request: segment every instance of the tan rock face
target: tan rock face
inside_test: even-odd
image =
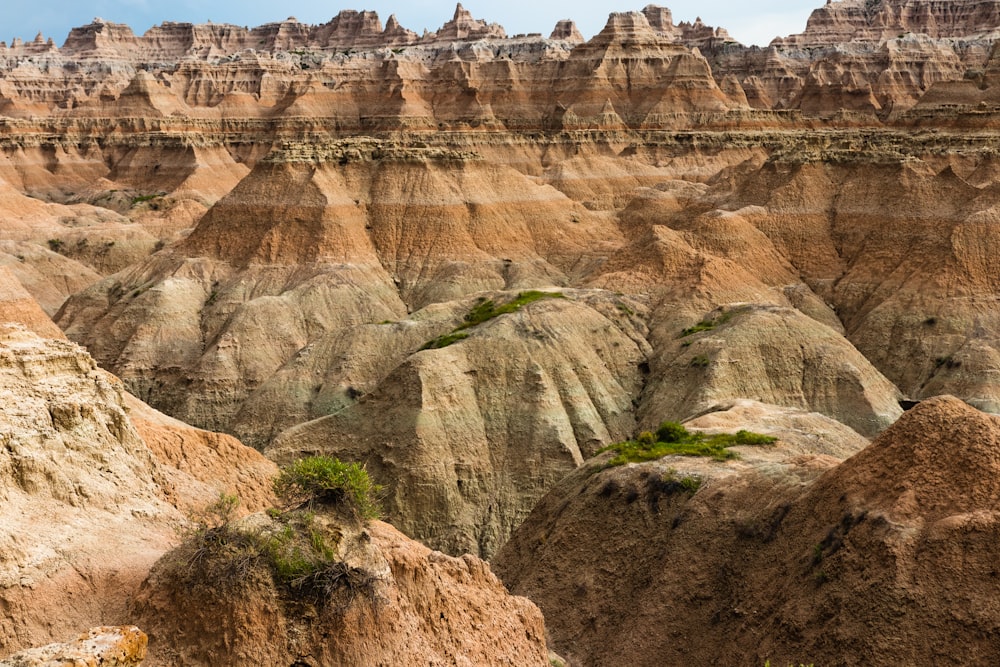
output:
[[[827,3],[813,12],[803,33],[785,38],[784,43],[805,46],[826,46],[855,41],[878,41],[893,37],[901,33],[920,33],[935,38],[965,37],[995,30],[1000,23],[1000,5],[992,0],[978,0],[966,3],[924,3],[913,0],[884,0],[877,2],[862,0],[841,0]]]
[[[822,325],[794,309],[735,306],[704,316],[704,322],[718,322],[707,331],[680,336],[672,347],[677,356],[669,360],[661,357],[667,368],[658,368],[652,386],[647,387],[645,411],[657,417],[650,421],[650,427],[662,419],[685,419],[728,399],[751,398],[766,403],[816,410],[846,424],[862,434],[873,436],[895,421],[901,413],[898,390],[837,332]]]
[[[137,667],[145,660],[148,639],[144,632],[133,626],[97,627],[78,637],[75,641],[62,644],[54,644],[21,652],[0,661],[4,667],[64,667],[69,664],[78,667]]]
[[[602,446],[625,438],[633,430],[632,399],[641,385],[645,348],[640,320],[624,312],[640,305],[574,290],[566,299],[545,299],[469,330],[469,337],[445,348],[420,351],[404,360],[359,401],[331,415],[287,430],[265,452],[276,461],[288,462],[307,454],[324,453],[366,462],[371,474],[388,488],[385,506],[388,518],[405,532],[449,553],[470,552],[490,556],[523,519],[543,491]],[[514,296],[495,295],[498,304]]]
[[[922,402],[858,454],[842,463],[828,457],[798,458],[739,471],[740,463],[705,464],[677,458],[595,472],[592,465],[570,476],[543,500],[495,561],[495,567],[514,592],[533,596],[545,613],[555,650],[582,665],[617,663],[652,665],[682,661],[740,663],[842,660],[889,661],[962,654],[961,660],[994,661],[997,647],[979,637],[980,628],[996,625],[991,568],[995,530],[997,421],[950,397]],[[694,495],[669,482],[689,474],[705,480]],[[684,614],[668,611],[683,600]]]
[[[0,496],[3,502],[3,520],[0,524],[0,601],[9,612],[0,623],[0,654],[55,639],[94,619],[124,622],[124,606],[155,560],[176,542],[178,529],[187,523],[186,513],[199,511],[224,492],[245,496],[244,511],[260,509],[273,503],[269,482],[276,471],[272,463],[234,440],[175,423],[126,394],[120,380],[97,368],[92,358],[81,348],[61,337],[43,338],[36,333],[56,335],[39,308],[8,273],[3,312],[25,323],[6,322],[0,329],[0,373],[4,397],[0,411],[0,438],[6,444],[0,460]],[[109,665],[122,646],[121,664],[136,664],[140,640],[127,633],[120,645],[103,636],[84,638],[87,645],[100,652],[89,655],[81,646],[74,657]],[[48,649],[34,652],[16,664],[54,664],[58,656]],[[132,424],[138,412],[142,414],[141,429]]]

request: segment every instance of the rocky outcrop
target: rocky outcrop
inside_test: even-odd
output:
[[[916,0],[828,0],[824,6],[813,11],[803,33],[776,40],[774,44],[801,47],[826,47],[852,42],[882,42],[905,33],[923,34],[933,38],[964,38],[994,32],[1000,25],[1000,4],[992,0],[978,0],[966,3],[927,3]]]
[[[0,493],[4,507],[0,535],[0,602],[9,612],[0,623],[0,652],[6,653],[54,639],[95,618],[125,620],[123,608],[155,560],[177,541],[177,530],[187,522],[184,512],[201,510],[224,492],[246,496],[243,512],[262,508],[273,502],[269,484],[276,468],[253,450],[182,425],[166,431],[158,421],[167,419],[127,395],[119,380],[99,369],[83,349],[61,338],[42,338],[24,324],[44,334],[50,329],[41,323],[40,309],[9,284],[10,307],[2,311],[20,320],[0,324],[0,372],[5,399],[0,414],[0,437],[6,445],[0,460]],[[143,412],[146,422],[141,432],[132,424],[133,408]]]
[[[920,661],[933,654],[946,663],[993,662],[998,648],[982,638],[980,628],[996,626],[998,611],[991,598],[997,498],[995,442],[1000,435],[1000,423],[953,398],[924,400],[860,453],[842,463],[827,457],[799,458],[768,466],[766,474],[736,470],[737,463],[694,464],[678,457],[602,471],[594,464],[573,474],[543,500],[494,563],[513,592],[530,595],[545,612],[555,649],[578,664],[753,663],[809,660],[846,663]],[[685,488],[678,482],[686,476],[702,480]],[[683,615],[665,611],[683,601]]]
[[[625,438],[633,431],[632,402],[642,384],[646,350],[642,324],[635,312],[641,305],[606,294],[574,291],[538,301],[468,330],[468,336],[439,349],[427,349],[399,359],[395,368],[360,397],[332,415],[288,429],[265,450],[270,458],[285,463],[309,454],[322,453],[365,462],[374,478],[387,487],[385,507],[389,519],[408,534],[450,553],[472,552],[489,558],[524,518],[543,491],[601,447]],[[491,295],[497,305],[509,301],[516,295]]]
[[[697,53],[658,34],[651,26],[645,14],[639,12],[611,13],[605,28],[588,42],[575,48],[563,67],[554,92],[563,112],[561,122],[564,129],[599,126],[598,119],[607,113],[608,104],[627,127],[670,127],[674,118],[688,111],[721,112],[731,108],[731,103],[717,86],[707,61]]]
[[[78,667],[138,667],[145,660],[148,639],[144,632],[133,626],[97,627],[79,636],[75,641],[59,644],[52,644],[44,647],[23,651],[0,661],[2,667],[64,667],[69,664]]]
[[[486,563],[468,554],[458,559],[432,551],[379,521],[363,527],[333,520],[321,513],[312,520],[313,535],[332,533],[344,579],[332,582],[324,593],[335,598],[324,603],[293,589],[287,590],[254,564],[225,585],[211,578],[214,554],[200,555],[205,568],[194,572],[175,561],[184,553],[168,554],[154,569],[135,605],[134,612],[150,630],[150,656],[144,665],[242,665],[252,659],[268,664],[314,663],[341,666],[364,664],[420,665],[437,664],[489,664],[548,665],[542,616],[529,600],[509,595]],[[250,517],[255,531],[267,531],[267,516]]]
[[[873,163],[868,159],[824,166],[822,152],[800,164],[768,164],[743,186],[737,204],[764,204],[771,213],[761,220],[761,229],[786,252],[807,283],[816,286],[820,296],[833,305],[853,345],[905,393],[916,398],[952,391],[991,411],[996,409],[991,373],[996,326],[984,304],[993,292],[990,263],[980,244],[988,242],[994,198],[991,188],[978,189],[949,167],[934,167],[932,162],[892,159]],[[924,358],[923,364],[912,364],[914,354]],[[760,189],[766,180],[769,194]],[[962,173],[976,174],[973,166]]]
[[[473,18],[472,14],[458,3],[453,18],[442,26],[435,34],[435,40],[449,41],[490,38],[505,38],[506,34],[502,27],[497,24],[490,24]]]
[[[567,19],[559,21],[553,30],[549,39],[554,40],[559,40],[568,41],[574,43],[581,43],[585,41],[583,37],[572,20]]]
[[[618,129],[617,121],[630,128],[669,128],[743,121],[748,109],[800,109],[811,116],[830,117],[845,111],[867,114],[850,121],[876,125],[908,111],[933,85],[959,82],[983,70],[998,22],[990,1],[951,10],[948,2],[923,11],[921,3],[882,3],[866,9],[856,0],[833,3],[817,11],[803,35],[776,40],[767,50],[740,46],[722,29],[704,25],[700,19],[675,25],[670,11],[650,4],[641,12],[614,13],[601,33],[585,44],[571,21],[561,22],[548,40],[536,35],[507,38],[501,26],[476,19],[459,4],[453,18],[435,32],[419,37],[390,17],[384,27],[375,12],[344,10],[326,24],[312,26],[290,19],[253,28],[221,24],[162,23],[137,38],[127,26],[100,20],[73,30],[61,49],[41,43],[11,47],[1,59],[0,109],[13,118],[192,117],[214,119],[326,117],[337,133],[407,128],[440,129],[442,124],[457,129]],[[749,115],[755,123],[771,123],[777,117]],[[605,122],[604,105],[608,103],[617,117]]]
[[[296,358],[304,347],[343,337],[344,331],[402,318],[411,309],[484,290],[561,284],[599,253],[615,231],[601,218],[551,188],[532,183],[516,170],[460,155],[359,141],[336,146],[329,156],[290,151],[273,156],[207,214],[176,253],[161,253],[131,271],[101,283],[62,310],[58,321],[87,345],[102,362],[126,378],[135,393],[179,417],[202,426],[235,430],[262,444],[262,432],[240,426],[242,405]],[[311,411],[315,382],[310,379],[292,413],[318,418],[323,400]],[[441,332],[426,331],[424,340],[411,338],[388,358],[410,353]],[[381,376],[351,377],[354,387],[371,387]],[[192,379],[183,388],[171,379],[180,373]],[[118,334],[127,321],[132,333],[125,337]],[[160,337],[170,335],[171,345],[163,346]],[[346,377],[333,382],[347,389]]]
[[[814,410],[839,421],[868,436],[873,436],[894,422],[901,413],[898,390],[836,331],[791,308],[735,305],[707,314],[703,319],[705,331],[679,332],[673,345],[660,347],[672,359],[658,358],[654,378],[646,390],[644,412],[651,415],[650,428],[664,419],[684,420],[729,399],[750,398],[766,403]]]

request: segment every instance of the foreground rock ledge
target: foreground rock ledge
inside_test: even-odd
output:
[[[96,627],[80,635],[76,640],[65,643],[57,643],[20,652],[0,662],[1,667],[132,667],[140,665],[147,655],[147,635],[135,626],[121,626],[119,627]]]

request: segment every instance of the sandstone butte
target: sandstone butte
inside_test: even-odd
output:
[[[149,635],[148,664],[237,664],[254,656],[268,664],[546,664],[546,644],[575,665],[702,663],[995,663],[995,603],[991,450],[1000,398],[1000,0],[835,0],[815,10],[801,33],[750,48],[700,21],[676,23],[666,7],[612,13],[602,31],[587,40],[568,19],[544,34],[513,35],[461,8],[439,30],[419,35],[370,11],[345,10],[322,26],[287,20],[256,27],[163,23],[142,34],[102,18],[72,30],[61,46],[46,37],[0,44],[0,323],[2,521],[0,528],[0,656],[77,636],[85,628],[137,626]],[[364,548],[358,567],[375,577],[390,611],[350,606],[353,632],[283,598],[264,576],[234,599],[195,579],[193,595],[170,574],[193,522],[222,493],[239,495],[245,522],[263,521],[277,467],[316,453],[361,462],[383,489],[383,523],[334,526]],[[609,469],[601,448],[655,428],[666,419],[711,432],[750,429],[780,438],[775,448],[741,448],[739,461],[670,459]],[[478,557],[492,559],[506,585],[540,605],[510,595]]]

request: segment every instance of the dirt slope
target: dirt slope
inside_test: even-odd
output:
[[[494,563],[511,590],[532,597],[546,614],[555,649],[580,665],[709,663],[836,664],[990,664],[998,659],[998,647],[991,637],[999,621],[995,561],[999,420],[945,396],[920,403],[861,452],[842,463],[828,457],[793,458],[763,466],[690,463],[680,458],[601,471],[593,463],[573,474],[543,500]],[[695,494],[667,481],[687,474],[704,478]]]

